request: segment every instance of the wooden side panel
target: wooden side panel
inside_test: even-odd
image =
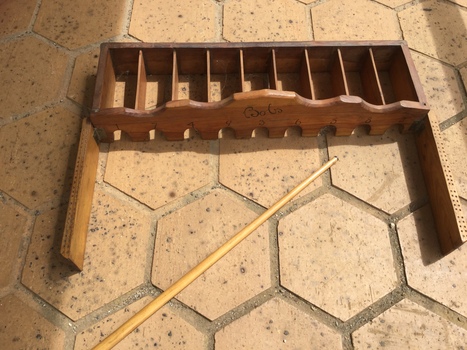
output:
[[[101,100],[98,108],[109,108],[113,107],[114,103],[115,93],[116,79],[112,61],[110,54],[111,53],[107,51],[105,59],[105,65],[102,82]]]
[[[416,136],[417,147],[427,190],[430,198],[430,202],[440,245],[443,254],[447,254],[461,245],[465,240],[465,236],[467,233],[467,226],[463,217],[460,201],[453,182],[452,176],[442,142],[441,134],[437,124],[437,120],[431,112],[426,118],[424,122],[424,127]]]
[[[61,254],[80,270],[83,270],[85,252],[86,240],[92,204],[93,192],[98,163],[99,147],[93,136],[94,130],[88,118],[83,121],[72,186],[61,247]]]

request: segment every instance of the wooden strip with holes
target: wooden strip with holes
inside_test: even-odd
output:
[[[460,202],[448,163],[436,117],[430,112],[424,121],[423,128],[416,136],[416,140],[421,166],[429,196],[432,212],[442,253],[447,254],[461,245],[466,240],[467,228],[463,215]]]
[[[98,163],[99,149],[98,145],[93,136],[94,130],[88,118],[83,121],[72,185],[66,218],[61,248],[61,254],[80,270],[83,270],[86,241],[91,210],[94,187]]]

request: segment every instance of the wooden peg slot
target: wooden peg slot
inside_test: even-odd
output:
[[[414,69],[412,61],[410,69],[406,60],[402,47],[393,47],[375,46],[372,51],[374,62],[381,88],[384,102],[388,104],[403,100],[426,103],[426,101],[423,93],[418,93],[414,83],[414,78],[408,78],[414,75],[409,71]],[[418,76],[416,79],[418,84]]]
[[[152,50],[142,50],[143,57],[146,74],[146,93],[144,110],[153,110],[164,105],[164,104],[172,99],[173,69],[173,56],[174,54],[172,49],[161,49],[156,52]]]
[[[310,73],[307,51],[302,48],[289,48],[286,50],[280,48],[273,51],[274,55],[277,74],[277,90],[284,91],[289,91],[298,93],[301,96],[309,99],[313,99],[311,74]]]
[[[244,92],[266,89],[270,88],[269,81],[270,81],[269,76],[270,72],[269,68],[271,59],[271,50],[268,48],[254,48],[248,47],[243,50],[244,79]]]
[[[147,76],[146,69],[144,61],[143,53],[140,49],[139,53],[138,62],[137,80],[136,85],[136,93],[135,110],[144,110],[146,105],[146,100],[147,80]]]
[[[193,101],[204,102],[208,102],[207,87],[207,65],[206,50],[202,48],[192,49],[186,49],[182,48],[177,50],[178,83],[178,100],[188,99]]]
[[[115,71],[116,80],[115,87],[115,91],[113,107],[122,107],[134,109],[136,104],[136,96],[138,73],[139,50],[128,50],[126,61],[119,60],[114,57],[112,59]]]
[[[210,102],[214,102],[223,100],[238,92],[242,92],[242,79],[243,75],[241,50],[233,49],[214,49],[210,51]]]

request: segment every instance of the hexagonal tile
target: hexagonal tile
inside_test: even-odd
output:
[[[28,27],[32,18],[33,13],[35,9],[37,1],[35,0],[5,0],[0,3],[0,22],[2,25],[0,29],[0,37],[13,34],[19,33],[26,30]]]
[[[152,283],[161,288],[166,289],[224,243],[231,237],[256,218],[257,214],[245,207],[242,203],[232,199],[221,191],[217,190],[207,196],[159,220],[157,230],[153,267]],[[270,273],[269,240],[267,225],[263,225],[253,233],[178,295],[177,298],[210,319],[214,319],[258,294],[270,286]]]
[[[280,349],[284,348],[305,349],[342,349],[341,339],[340,335],[312,318],[311,316],[297,309],[281,299],[275,298],[268,301],[244,316],[225,327],[215,335],[216,350],[235,349]]]
[[[239,140],[231,138],[221,138],[220,146],[219,181],[226,186],[248,198],[268,207],[273,204],[294,187],[307,177],[320,166],[319,152],[316,138],[305,138],[294,134],[283,138],[271,139],[263,136],[244,140]],[[301,193],[301,197],[322,185],[322,180],[319,178]]]
[[[292,0],[259,0],[249,1],[233,0],[228,2],[224,6],[224,16],[223,37],[228,41],[276,41],[311,40],[311,29],[306,13],[307,9],[304,5]]]
[[[127,17],[126,2],[122,1],[115,3],[99,0],[84,0],[77,2],[64,2],[60,0],[43,0],[33,29],[38,33],[63,46],[72,49],[102,41],[121,34],[124,29],[124,23]]]
[[[12,269],[16,266],[18,258],[18,254],[27,219],[24,214],[18,211],[12,207],[0,201],[0,213],[2,213],[0,217],[0,242],[3,242],[0,246],[0,289],[8,285],[13,276],[14,270]]]
[[[450,2],[461,5],[462,6],[467,7],[467,0],[449,0]]]
[[[356,0],[351,2],[344,0],[331,0],[312,8],[312,16],[314,36],[314,40],[397,40],[402,38],[402,36],[396,14],[393,10],[369,0]]]
[[[54,209],[37,217],[23,272],[22,283],[73,320],[77,320],[136,287],[144,282],[146,257],[150,234],[150,220],[146,214],[115,198],[99,190],[95,190],[83,271],[79,274],[64,261],[59,252],[66,208]]]
[[[440,251],[432,215],[429,206],[425,206],[399,222],[397,227],[402,250],[408,283],[412,287],[452,309],[467,316],[467,303],[465,297],[465,290],[467,290],[467,252],[465,245],[443,257]]]
[[[334,196],[327,193],[279,221],[279,251],[281,278],[281,284],[288,289],[328,312],[345,321],[396,288],[397,282],[387,228],[383,222]]]
[[[426,56],[412,51],[411,54],[415,64],[429,104],[431,109],[436,115],[439,122],[445,121],[463,110],[464,106],[462,94],[457,80],[455,71],[450,67]]]
[[[336,137],[328,134],[328,142],[330,155],[339,157],[339,165],[331,169],[332,181],[334,185],[387,212],[392,213],[418,199],[424,198],[426,194],[413,135],[400,133],[397,128],[391,128],[383,136],[368,136],[363,129],[358,129],[349,137]]]
[[[4,349],[63,349],[65,336],[64,331],[55,326],[37,312],[13,295],[8,295],[0,300],[0,313],[3,317],[0,317],[0,343]]]
[[[188,349],[199,350],[206,349],[207,337],[186,321],[174,310],[170,306],[165,306],[149,318],[141,325],[114,347],[115,350],[122,349],[159,348],[166,349]],[[152,300],[150,297],[145,297],[95,324],[91,327],[77,335],[74,349],[77,350],[81,349],[85,350],[93,348],[107,336]]]
[[[58,97],[61,88],[65,70],[67,65],[68,57],[64,52],[41,41],[34,37],[28,36],[17,40],[2,44],[2,49],[0,52],[0,61],[4,63],[0,67],[0,74],[2,78],[0,81],[0,90],[3,92],[0,95],[0,104],[2,107],[2,113],[0,116],[0,123],[13,115],[27,112],[38,106],[42,105]]]
[[[209,0],[198,0],[194,5],[182,0],[175,0],[170,2],[158,0],[141,0],[134,3],[133,8],[129,33],[139,39],[149,42],[185,42],[214,41],[218,38],[217,34],[219,26],[218,12],[220,11],[219,5]]]
[[[459,195],[467,199],[467,160],[465,156],[467,153],[467,119],[464,119],[450,127],[443,132],[443,138],[444,148],[448,156],[449,165],[452,171]]]
[[[465,45],[466,35],[467,9],[446,2],[432,1],[421,2],[398,13],[405,40],[407,40],[410,47],[418,51],[425,53],[431,57],[438,58],[454,65],[457,65],[464,62],[467,56],[467,45]]]
[[[76,59],[70,84],[67,93],[67,97],[84,106],[91,108],[94,90],[95,81],[99,56],[99,49],[95,49],[78,56]]]
[[[169,142],[158,132],[155,139],[149,142],[137,143],[126,140],[122,140],[111,145],[105,174],[105,181],[145,204],[154,209],[164,205],[197,189],[211,182],[210,175],[210,145],[209,141],[191,138],[184,141]]]
[[[353,343],[356,349],[384,348],[389,349],[463,349],[467,341],[467,331],[444,319],[439,316],[408,300],[403,300],[386,311],[373,320],[363,326],[353,334]]]
[[[0,128],[0,138],[2,142],[0,146],[0,163],[4,165],[0,175],[0,188],[14,198],[31,209],[37,208],[48,203],[57,204],[67,197],[73,174],[73,168],[81,124],[80,117],[59,106],[46,110]]]

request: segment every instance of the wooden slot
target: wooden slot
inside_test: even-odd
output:
[[[174,100],[178,100],[179,82],[179,80],[177,54],[176,50],[173,51],[173,55],[172,62],[173,60],[172,69],[172,96],[171,100],[176,101]]]
[[[110,51],[107,50],[105,61],[105,65],[104,74],[101,91],[101,97],[100,108],[110,108],[114,107],[114,101],[116,82],[115,71],[113,65],[112,59],[110,55]]]
[[[154,51],[155,50],[142,50],[146,73],[146,85],[145,110],[153,110],[163,105],[172,99],[173,51],[171,48]]]
[[[380,82],[377,69],[375,62],[372,48],[368,48],[368,54],[364,63],[361,71],[363,86],[364,98],[367,102],[379,105],[386,105]]]
[[[230,97],[235,93],[242,91],[242,64],[240,55],[238,49],[212,49],[210,52],[210,101],[215,102],[223,100]]]
[[[87,234],[90,217],[95,180],[98,165],[99,147],[93,136],[94,128],[88,118],[83,121],[73,179],[67,213],[65,223],[65,227],[61,247],[61,254],[80,270],[83,270]]]
[[[401,100],[418,101],[418,97],[414,86],[412,82],[411,75],[408,67],[405,60],[402,50],[397,50],[397,51],[393,58],[392,63],[390,70],[390,76],[395,98],[397,100]]]
[[[317,100],[321,100],[335,97],[336,96],[333,89],[333,78],[331,72],[331,65],[334,49],[332,48],[310,48],[306,50],[307,52],[308,60],[313,90],[313,99]]]
[[[266,89],[270,88],[269,70],[269,66],[271,51],[269,48],[254,48],[248,47],[243,50],[244,78],[244,92]]]
[[[278,85],[277,69],[276,60],[275,50],[273,49],[272,48],[270,56],[269,69],[269,87],[272,89],[279,90],[283,90]]]
[[[467,227],[463,215],[460,201],[455,188],[455,184],[448,163],[447,157],[444,150],[441,133],[438,126],[437,118],[430,113],[425,119],[422,130],[416,136],[416,141],[423,174],[429,197],[434,220],[442,253],[447,254],[464,243],[467,232]]]
[[[277,82],[278,90],[295,92],[296,93],[303,97],[311,99],[312,98],[311,85],[311,79],[308,62],[305,49],[301,47],[297,47],[295,48],[279,49],[275,50],[275,54],[277,75]]]
[[[206,53],[206,49],[202,48],[192,49],[183,49],[185,48],[177,50],[178,80],[178,99],[183,100],[187,99],[200,102],[208,102],[207,87],[207,74]]]
[[[138,64],[138,69],[136,87],[136,93],[135,110],[144,110],[146,105],[146,101],[147,79],[147,75],[144,60],[143,53],[140,49],[139,53]]]
[[[335,96],[342,95],[349,95],[349,91],[348,86],[346,75],[343,62],[341,50],[338,48],[336,51],[336,57],[334,58],[331,70],[333,89]]]

